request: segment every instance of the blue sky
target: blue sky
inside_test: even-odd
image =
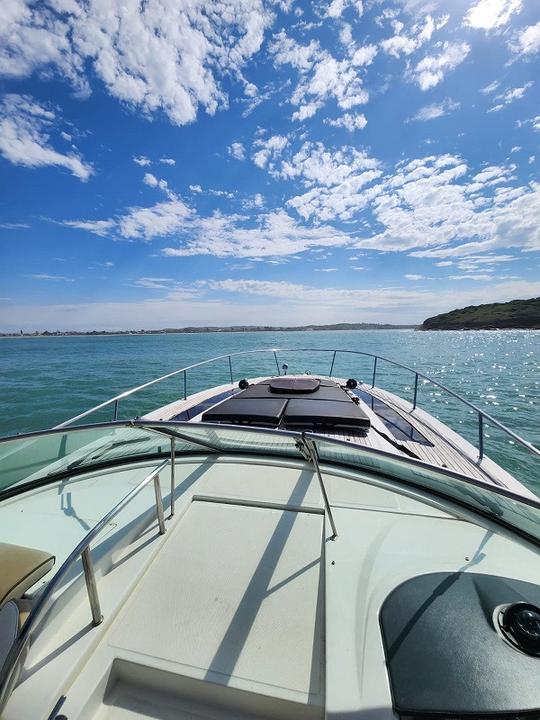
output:
[[[433,314],[470,304],[540,296],[540,4],[535,0],[338,0],[315,2],[244,0],[146,0],[87,0],[4,0],[0,7],[0,291],[2,330],[159,328],[164,326],[352,322],[417,322]]]

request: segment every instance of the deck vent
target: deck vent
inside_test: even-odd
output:
[[[540,656],[540,608],[532,604],[524,602],[519,602],[509,606],[499,614],[499,623],[501,630],[506,638],[516,647],[520,650],[530,655]]]

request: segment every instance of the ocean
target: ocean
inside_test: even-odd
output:
[[[19,433],[51,427],[125,390],[177,369],[215,356],[261,348],[299,348],[355,350],[387,357],[425,373],[474,403],[520,435],[540,447],[540,331],[450,331],[378,330],[359,331],[260,332],[61,337],[5,338],[0,340],[0,435]],[[485,434],[485,453],[518,477],[521,481],[540,492],[540,462],[487,422]],[[477,439],[476,414],[435,386],[419,381],[418,404],[475,443]],[[134,417],[184,395],[181,375],[150,388],[121,404],[119,418]],[[290,372],[329,373],[333,353],[289,353],[280,349],[277,354],[279,364],[288,363]],[[376,385],[412,399],[415,375],[379,360]],[[188,372],[188,394],[229,380],[229,365],[227,359]],[[337,353],[333,374],[371,382],[373,366],[372,358]],[[235,380],[251,375],[276,373],[274,354],[270,353],[232,359]],[[87,419],[91,422],[113,419],[109,408]]]

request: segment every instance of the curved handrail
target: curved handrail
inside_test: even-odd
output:
[[[118,405],[121,400],[153,385],[180,374],[184,373],[184,398],[187,398],[187,371],[221,360],[228,359],[231,385],[233,380],[232,358],[242,356],[264,353],[273,353],[278,373],[280,375],[280,370],[277,353],[282,352],[293,353],[298,352],[329,353],[333,354],[329,375],[332,376],[335,360],[338,353],[356,355],[373,358],[374,362],[373,371],[373,377],[371,387],[375,386],[377,363],[380,360],[415,374],[414,394],[411,412],[417,408],[418,378],[422,378],[450,395],[477,413],[478,419],[478,442],[479,460],[483,460],[484,452],[484,420],[486,420],[506,434],[533,454],[540,458],[540,450],[530,442],[520,436],[491,415],[443,384],[423,373],[402,363],[380,355],[363,351],[322,348],[264,348],[225,354],[201,361],[179,369],[143,384],[130,389],[71,418],[56,426],[55,430],[66,427],[79,420],[114,403],[114,420],[117,419]]]
[[[101,623],[102,619],[89,549],[90,545],[110,521],[117,515],[153,480],[155,485],[156,507],[160,534],[164,534],[165,530],[162,501],[159,486],[159,473],[165,469],[171,462],[169,458],[157,466],[107,513],[88,532],[69,554],[53,577],[47,584],[28,616],[0,671],[0,707],[2,709],[11,689],[11,679],[20,658],[27,644],[30,640],[32,631],[37,625],[44,614],[48,603],[58,585],[78,559],[82,558],[84,572],[92,614],[93,626]]]

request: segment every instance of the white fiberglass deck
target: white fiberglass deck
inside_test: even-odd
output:
[[[323,620],[323,595],[319,590],[323,516],[318,514],[194,501],[149,570],[140,589],[131,599],[119,617],[109,640],[113,655],[174,671],[179,674],[294,701],[322,706],[321,647]]]
[[[151,505],[151,496],[129,509],[93,549],[105,622],[94,629],[89,623],[88,601],[81,577],[64,599],[59,595],[56,607],[33,644],[21,681],[6,707],[2,720],[46,719],[58,697],[67,695],[62,711],[70,720],[176,720],[252,718],[342,718],[358,712],[382,720],[394,719],[378,619],[381,603],[396,585],[411,577],[434,571],[504,573],[533,582],[540,573],[540,557],[524,542],[508,537],[488,521],[473,520],[469,512],[357,472],[324,468],[324,478],[339,535],[331,541],[318,484],[312,468],[301,460],[236,457],[176,461],[177,500],[175,517],[167,521],[167,534],[158,536],[154,516],[143,511]],[[59,511],[27,526],[27,544],[46,548],[53,534],[57,550],[63,537],[70,548],[77,533],[85,534],[76,514],[60,512],[65,485],[56,483],[33,492],[34,502]],[[145,472],[139,469],[93,473],[70,486],[72,506],[79,509],[83,500],[91,517],[102,504],[106,486],[129,489]],[[0,540],[10,540],[26,499],[14,498],[0,509]],[[167,488],[168,475],[163,472],[162,487]]]

